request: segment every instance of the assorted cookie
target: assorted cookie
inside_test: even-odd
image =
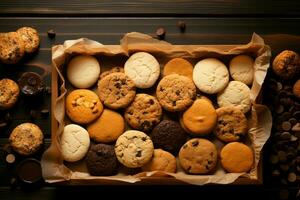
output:
[[[166,63],[163,69],[163,76],[166,76],[172,74],[176,74],[188,77],[189,78],[192,80],[193,78],[193,65],[188,61],[182,58],[174,58]]]
[[[242,82],[246,84],[247,85],[251,85],[253,81],[254,77],[254,61],[250,56],[246,55],[238,55],[231,60],[229,66],[229,71],[231,76],[234,80]]]
[[[18,84],[14,81],[10,79],[1,79],[0,82],[0,110],[6,110],[12,108],[16,103],[18,99],[20,91]]]
[[[146,132],[150,130],[157,124],[160,122],[162,115],[162,109],[159,103],[156,99],[156,98],[150,95],[146,94],[137,94],[134,100],[129,107],[126,108],[125,113],[125,118],[128,124],[134,129],[140,130],[141,131]]]
[[[24,27],[20,28],[16,31],[19,35],[24,44],[26,54],[27,53],[32,53],[36,51],[38,49],[40,41],[39,35],[36,29],[29,27]]]

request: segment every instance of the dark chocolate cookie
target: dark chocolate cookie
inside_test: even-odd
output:
[[[185,132],[177,122],[169,120],[164,120],[158,124],[153,130],[150,136],[153,142],[155,149],[156,149],[160,148],[169,152],[175,155],[176,155],[181,147],[186,141],[187,136]]]
[[[102,144],[98,144],[92,146],[87,154],[86,158],[86,162],[87,168],[90,174],[94,176],[104,176],[113,175],[117,173],[118,166],[118,162],[115,153],[114,148],[112,145]]]

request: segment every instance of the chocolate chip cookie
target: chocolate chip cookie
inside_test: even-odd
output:
[[[118,159],[124,166],[131,168],[137,168],[142,166],[148,162],[152,157],[154,149],[153,144],[149,136],[148,136],[144,133],[140,131],[133,130],[129,130],[124,133],[120,136],[116,142],[115,148],[115,152]]]
[[[186,172],[190,174],[207,174],[211,172],[215,169],[217,162],[217,149],[215,145],[211,142],[208,140],[204,139],[194,138],[185,143],[180,150],[179,155],[179,161],[181,166],[184,170]]]
[[[247,120],[244,114],[240,109],[236,107],[231,106],[229,107],[225,107],[219,108],[216,110],[218,118],[216,127],[215,128],[214,132],[217,137],[224,142],[231,142],[238,141],[244,136],[247,134],[248,127],[247,126]]]
[[[18,28],[17,32],[20,36],[21,40],[23,40],[25,47],[25,52],[28,53],[32,53],[38,49],[40,41],[39,35],[36,29],[29,27],[23,27],[19,29]]]
[[[0,33],[0,59],[3,63],[10,64],[15,64],[19,62],[22,58],[24,56],[25,50],[25,45],[23,41],[20,37],[18,33],[14,32],[9,32],[7,33]]]
[[[114,68],[109,69],[111,70],[105,71],[104,72],[100,74],[100,79],[102,79],[108,75],[113,73],[118,72],[124,73],[124,68],[122,67],[112,67]]]
[[[127,107],[133,100],[135,96],[136,92],[136,88],[133,81],[123,73],[117,72],[106,76],[102,79],[100,80],[98,84],[98,88],[100,99],[106,106],[112,109],[118,109]]]
[[[172,75],[165,76],[159,83],[157,87],[156,94],[160,104],[161,104],[164,109],[171,112],[182,111],[186,109],[192,104],[196,97],[196,88],[192,80],[185,76],[183,76],[176,74],[170,74]]]
[[[185,132],[181,127],[180,124],[174,121],[168,120],[163,120],[155,127],[150,135],[151,138],[155,147],[156,148],[160,148],[169,152],[175,155],[177,155],[178,152],[181,146],[185,143],[187,136]]]
[[[10,79],[3,79],[1,80],[0,81],[0,110],[3,110],[8,109],[14,106],[17,101],[20,91],[18,86],[16,82]]]
[[[88,152],[85,160],[86,162],[87,168],[90,174],[94,176],[106,176],[113,175],[117,173],[118,166],[118,162],[115,154],[114,147],[115,146],[104,144],[96,144],[98,145],[93,145]]]
[[[162,115],[162,109],[159,103],[156,99],[156,98],[150,95],[146,94],[137,94],[134,100],[128,108],[126,109],[125,114],[125,118],[128,123],[132,128],[137,129],[143,131],[148,131],[152,129],[155,125],[159,123]]]

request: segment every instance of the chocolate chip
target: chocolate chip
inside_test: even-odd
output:
[[[30,116],[31,120],[35,120],[37,117],[38,116],[36,110],[30,110]]]
[[[183,21],[179,21],[178,20],[177,25],[181,32],[185,32],[186,27],[186,23]]]
[[[150,99],[149,102],[150,105],[153,105],[154,104],[154,100],[152,99]]]
[[[172,101],[172,106],[176,106],[176,101]]]
[[[205,165],[205,167],[208,171],[209,170],[209,166],[207,165]]]
[[[43,117],[45,118],[49,116],[49,110],[47,109],[43,109],[40,111],[42,116]]]
[[[178,97],[180,95],[180,91],[178,90],[177,89],[175,93]]]
[[[121,89],[121,83],[118,82],[113,85],[118,89]]]
[[[207,160],[208,164],[212,164],[214,162],[211,160]]]
[[[142,122],[141,126],[141,130],[144,130],[150,127],[150,125],[151,125],[149,121],[145,120],[146,121]]]
[[[142,152],[141,151],[137,151],[136,156],[137,157],[141,157],[142,156]]]
[[[156,34],[159,39],[164,39],[165,37],[166,32],[164,28],[162,27],[161,27],[156,30]]]
[[[160,91],[163,92],[165,89],[162,87],[160,87]]]
[[[145,115],[149,113],[147,111],[142,111],[144,112],[141,114]]]
[[[199,142],[197,139],[196,141],[193,141],[192,143],[193,148],[194,147],[198,146]]]
[[[146,137],[142,137],[142,141],[146,141],[148,139]]]
[[[51,29],[47,31],[48,37],[52,39],[55,38],[56,34],[54,30],[52,29]]]

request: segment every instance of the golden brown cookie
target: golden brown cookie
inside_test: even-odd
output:
[[[108,109],[104,109],[103,112],[99,118],[95,121],[87,126],[87,129],[91,139],[92,139],[97,142],[101,142],[108,143],[116,141],[119,136],[124,132],[125,127],[125,123],[123,118],[122,115],[114,111]]]
[[[155,149],[153,155],[152,159],[147,163],[143,166],[142,165],[142,170],[145,171],[162,171],[172,173],[176,173],[176,158],[170,153],[161,149]]]
[[[175,58],[171,60],[164,66],[163,72],[163,76],[166,76],[172,74],[176,74],[185,76],[193,80],[193,67],[191,63],[190,63],[186,60],[182,58]]]
[[[43,143],[43,138],[44,138],[43,134],[41,130],[37,125],[30,123],[25,123],[18,125],[12,132],[9,138],[9,141],[11,146],[13,150],[22,155],[26,156],[31,155],[39,150]]]
[[[230,142],[239,141],[242,137],[246,135],[248,130],[247,120],[244,114],[239,108],[231,106],[227,107],[217,108],[217,114],[218,118],[216,127],[215,128],[214,132],[217,137],[224,142]]]
[[[286,51],[283,51],[275,57],[275,58],[272,65],[273,70],[275,73],[276,74],[283,79],[291,79],[296,76],[297,76],[300,71],[300,58],[298,54],[296,52],[288,50],[284,50]]]
[[[81,124],[86,124],[90,123],[99,117],[103,110],[103,106],[98,97],[97,94],[92,91],[85,89],[78,89],[73,91],[67,96],[66,101],[66,112],[70,119],[75,122]]]
[[[107,71],[104,71],[104,72],[100,74],[100,79],[102,79],[108,75],[113,73],[118,72],[124,73],[124,68],[122,67],[113,67],[113,68]]]
[[[15,64],[19,62],[22,58],[24,56],[25,50],[25,46],[23,40],[22,40],[17,32],[10,32],[6,33],[0,33],[0,59],[3,63],[10,64]]]
[[[127,107],[133,100],[135,96],[136,92],[136,88],[132,80],[127,76],[123,73],[117,72],[106,76],[102,79],[99,81],[98,86],[99,95],[102,102],[108,107],[112,109],[116,109],[123,108]]]
[[[0,81],[0,110],[3,110],[8,109],[14,106],[17,101],[20,91],[18,86],[17,83],[10,79],[3,79],[1,80]]]
[[[233,142],[228,144],[223,147],[220,153],[221,163],[224,169],[228,172],[235,173],[247,172],[251,169],[254,160],[253,153],[252,149],[246,145],[242,143],[237,142]]]
[[[300,79],[298,79],[295,83],[293,87],[293,93],[296,97],[300,99]]]
[[[132,128],[143,131],[147,131],[151,130],[154,126],[160,122],[162,114],[162,109],[159,103],[156,99],[156,98],[150,95],[146,94],[137,94],[134,100],[129,107],[128,106],[125,112],[125,118],[127,122]]]
[[[32,53],[38,49],[40,41],[39,35],[36,29],[29,27],[23,27],[19,29],[18,28],[17,32],[20,36],[20,37],[24,44],[25,48],[25,52],[28,53]]]
[[[190,174],[207,174],[211,172],[215,169],[217,162],[217,149],[215,145],[211,142],[209,140],[197,138],[194,138],[185,143],[180,150],[179,155],[179,161],[181,166],[184,170],[186,172]]]
[[[181,122],[184,124],[184,128],[185,128],[191,133],[195,135],[202,136],[211,133],[215,126],[217,121],[217,115],[216,111],[210,101],[203,98],[202,98],[195,100],[191,107],[190,107],[183,113]]]
[[[165,76],[159,83],[157,87],[156,94],[160,104],[161,104],[164,109],[171,112],[182,111],[186,109],[192,104],[196,97],[196,88],[192,80],[184,76],[183,76],[176,74],[170,74],[172,75]]]

